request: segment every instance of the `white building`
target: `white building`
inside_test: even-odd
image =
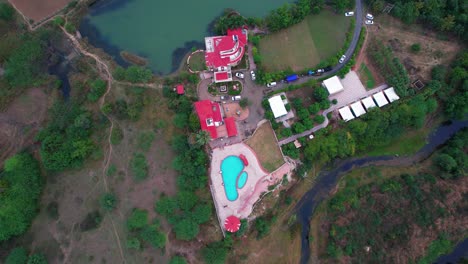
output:
[[[341,82],[337,76],[334,76],[330,78],[323,81],[322,85],[327,89],[330,95],[331,95],[335,94],[344,90],[344,88]]]
[[[286,109],[280,94],[269,99],[268,100],[273,113],[275,118],[277,118],[285,115],[288,113]]]
[[[373,97],[378,106],[378,107],[382,107],[388,104],[389,103],[386,98],[383,92],[379,92],[375,94],[374,93]]]
[[[372,108],[377,106],[376,105],[374,101],[370,95],[369,97],[367,97],[363,99],[362,98],[362,102],[366,110],[368,111]]]
[[[358,101],[350,105],[353,112],[356,117],[358,117],[366,113],[366,112],[360,101]]]
[[[395,101],[400,99],[400,98],[396,93],[393,87],[392,87],[390,88],[389,88],[385,90],[384,91],[384,92],[386,96],[390,102],[391,103]]]
[[[342,118],[345,122],[347,122],[355,118],[350,109],[348,106],[342,107],[344,108],[339,109],[339,112]]]

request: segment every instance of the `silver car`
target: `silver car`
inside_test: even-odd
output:
[[[344,62],[346,58],[346,55],[342,55],[340,59],[339,58],[339,62],[340,64]]]

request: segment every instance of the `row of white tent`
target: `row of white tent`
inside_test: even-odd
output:
[[[393,87],[392,87],[385,90],[372,95],[354,103],[349,106],[345,106],[339,109],[339,113],[344,121],[347,122],[366,113],[370,109],[377,106],[380,108],[399,99],[400,98],[396,93]]]

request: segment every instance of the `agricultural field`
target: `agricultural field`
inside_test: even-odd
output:
[[[272,172],[280,167],[284,162],[283,157],[277,143],[274,132],[269,123],[270,122],[266,122],[258,128],[253,136],[246,141],[246,144],[250,146],[255,152],[262,165],[267,171]]]
[[[48,0],[44,1],[28,0],[9,0],[10,3],[24,16],[34,22],[38,22],[50,16],[64,8],[72,1],[70,0]]]
[[[295,71],[302,70],[309,67],[312,67],[324,60],[336,54],[343,46],[345,39],[345,35],[349,28],[351,18],[336,14],[328,10],[323,10],[320,14],[307,16],[301,23],[262,38],[259,45],[259,51],[262,58],[262,63],[267,71],[273,71],[284,70],[290,68]]]

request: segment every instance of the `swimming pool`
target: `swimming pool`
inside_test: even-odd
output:
[[[244,187],[247,181],[248,177],[247,172],[243,171],[244,165],[241,159],[237,156],[228,156],[222,161],[221,166],[222,177],[226,196],[229,201],[233,201],[237,200],[238,196],[238,190]]]

